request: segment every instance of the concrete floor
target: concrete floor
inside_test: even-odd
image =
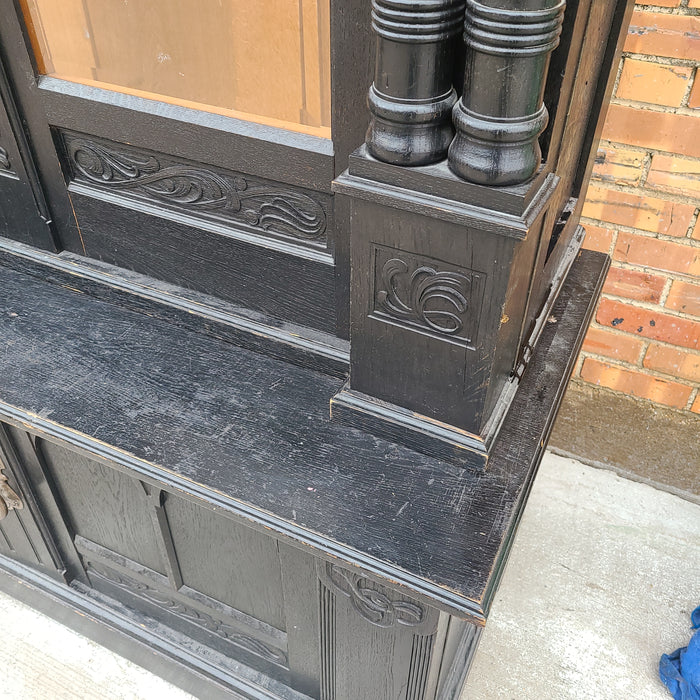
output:
[[[538,476],[462,700],[669,700],[670,696],[656,676],[659,655],[686,644],[690,636],[689,613],[700,601],[700,505],[567,459],[547,454]],[[149,673],[7,597],[0,595],[0,616],[4,638],[0,646],[0,698],[16,700],[187,700],[192,697]]]

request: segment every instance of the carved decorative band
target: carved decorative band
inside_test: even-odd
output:
[[[533,55],[550,53],[558,45],[566,2],[562,0],[555,6],[539,10],[519,11],[488,7],[477,0],[466,0],[467,6],[464,35],[467,46],[484,53],[518,55]]]
[[[241,223],[261,232],[281,234],[307,240],[319,240],[325,235],[327,224],[326,214],[322,206],[308,195],[234,174],[224,175],[204,167],[168,161],[166,156],[134,151],[118,145],[64,133],[64,141],[75,180],[82,180],[103,190],[132,193],[177,208],[193,215],[205,216],[226,223]]]
[[[462,27],[464,14],[465,0],[429,0],[422,2],[411,0],[372,0],[372,27],[379,36],[393,41],[420,42],[435,42],[444,40],[457,35]]]
[[[171,614],[203,629],[229,642],[234,645],[267,661],[288,668],[287,658],[284,652],[269,645],[256,638],[243,633],[206,613],[202,612],[171,598],[166,594],[151,586],[124,576],[106,567],[91,563],[87,571],[92,575],[96,575],[108,581],[112,584],[128,593],[166,610]]]

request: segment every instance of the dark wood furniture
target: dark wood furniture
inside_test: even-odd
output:
[[[448,700],[459,696],[553,422],[607,269],[607,256],[578,251],[583,234],[577,220],[630,2],[570,1],[565,12],[556,0],[432,0],[421,2],[374,1],[372,19],[361,1],[331,3],[332,139],[300,134],[39,75],[18,3],[1,0],[0,147],[0,587],[203,697]],[[466,10],[466,46],[459,40]],[[374,73],[368,111],[363,104]]]

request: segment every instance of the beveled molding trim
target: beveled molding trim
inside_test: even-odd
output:
[[[242,174],[184,161],[164,154],[139,149],[90,136],[61,130],[60,135],[71,181],[104,191],[144,200],[228,227],[241,228],[257,233],[324,248],[329,222],[329,203],[317,194]]]

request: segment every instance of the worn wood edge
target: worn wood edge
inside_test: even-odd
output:
[[[404,167],[382,162],[370,155],[365,144],[350,155],[348,172],[352,175],[443,197],[467,204],[500,211],[506,214],[522,216],[536,195],[550,171],[544,164],[530,180],[519,185],[503,187],[490,187],[466,181],[455,175],[449,168],[446,160],[431,165],[412,167]]]
[[[362,199],[385,206],[404,210],[425,216],[519,240],[524,240],[534,222],[543,214],[559,184],[559,178],[551,173],[545,178],[539,191],[521,217],[496,210],[456,201],[352,175],[346,171],[333,181],[333,189],[335,193]]]
[[[77,587],[62,584],[44,574],[0,555],[0,590],[27,605],[112,651],[192,694],[217,700],[231,700],[244,697],[249,700],[311,700],[308,696],[283,686],[270,678],[270,686],[279,686],[280,693],[273,692],[242,676],[229,674],[203,658],[144,628],[112,608],[103,605],[89,595],[89,589],[82,593]],[[251,670],[251,678],[261,674]]]
[[[351,389],[347,383],[330,401],[330,419],[373,434],[384,439],[395,442],[414,450],[459,467],[482,471],[486,469],[489,455],[486,442],[481,436],[475,435],[409,410]]]
[[[229,341],[241,346],[340,378],[347,374],[349,367],[349,345],[347,341],[325,333],[293,324],[265,323],[263,318],[247,317],[236,307],[204,294],[192,291],[105,263],[94,261],[66,252],[56,255],[7,239],[0,238],[0,261],[5,267],[43,279],[49,271],[63,278],[59,281],[97,298],[115,303],[122,307],[144,313],[143,307],[134,303],[133,296],[148,304],[148,315],[172,321],[173,314],[177,315],[175,322],[211,336],[214,332],[208,327],[213,321],[220,332],[226,330],[233,336]]]
[[[567,247],[551,280],[551,290],[535,320],[532,332],[524,343],[530,354],[534,351],[552,310],[558,298],[569,272],[579,253],[585,236],[585,228],[576,222],[573,234],[569,239]],[[522,374],[530,358],[524,356],[524,366],[518,369],[518,373]]]
[[[178,474],[38,415],[0,401],[0,420],[44,438],[60,441],[91,458],[159,487],[177,491],[178,495],[213,509],[229,518],[236,520],[274,537],[309,550],[316,556],[332,561],[340,560],[345,567],[354,567],[375,580],[402,588],[409,597],[419,597],[430,605],[479,625],[483,625],[486,619],[479,602],[467,598],[458,592],[447,589],[403,569],[330,539],[317,532],[298,526],[283,518],[185,478]]]
[[[200,130],[226,137],[242,159],[250,164],[266,162],[259,175],[328,193],[334,173],[334,146],[331,140],[320,137],[154,100],[42,75],[38,81],[38,92],[44,109],[51,125],[74,130],[78,127],[87,127],[86,133],[149,148],[149,139],[136,128],[131,131],[128,139],[116,139],[105,125],[114,125],[114,119],[90,118],[99,111],[101,118],[116,111],[128,110],[140,123],[146,123],[169,134],[171,141],[178,130],[173,128],[175,122],[186,127],[185,131]],[[292,168],[289,162],[300,156],[312,156],[314,168]],[[176,148],[179,154],[197,161],[197,141],[185,148]]]
[[[559,410],[586,334],[591,321],[611,263],[610,257],[606,254],[586,250],[577,252],[579,260],[584,255],[592,264],[598,266],[597,276],[581,323],[578,328],[561,382],[557,385],[557,392],[549,410],[536,452],[532,460],[521,492],[514,505],[511,517],[502,540],[492,573],[488,580],[481,602],[483,614],[487,617],[494,598],[497,591],[511,551],[513,540],[516,534],[530,493],[541,462]],[[541,355],[545,347],[554,337],[555,331],[545,325],[538,348]],[[516,420],[517,407],[515,400],[511,408],[511,415],[507,416],[504,425],[509,419]],[[555,316],[557,312],[556,301],[551,311]],[[557,301],[561,303],[561,298],[557,296]]]

